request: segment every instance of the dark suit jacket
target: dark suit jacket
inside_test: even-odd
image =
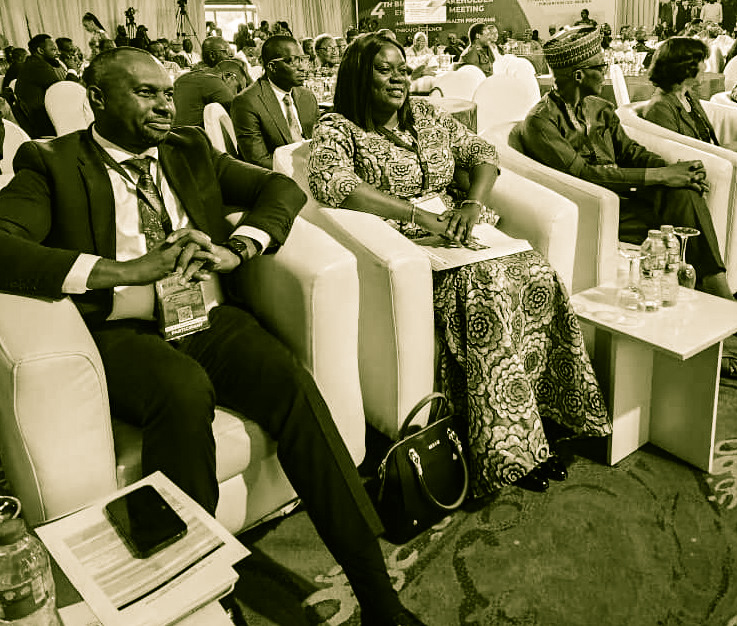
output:
[[[276,96],[267,79],[263,77],[236,96],[232,102],[230,114],[233,122],[240,154],[246,161],[271,169],[274,149],[293,142],[286,120]],[[309,89],[302,87],[293,87],[292,94],[304,136],[307,140],[312,137],[313,128],[319,116],[319,109],[315,95]]]
[[[26,143],[19,148],[14,161],[16,175],[0,194],[0,290],[36,297],[61,298],[63,282],[80,252],[114,259],[116,247],[115,205],[109,176],[88,130],[69,134],[46,143]],[[291,178],[243,163],[213,149],[202,130],[192,127],[173,130],[159,146],[159,157],[167,180],[181,202],[194,227],[210,235],[215,243],[223,242],[234,229],[224,217],[235,210],[246,211],[239,224],[250,225],[269,233],[274,249],[284,242],[294,218],[307,198]],[[93,290],[72,297],[89,325],[97,325],[106,319],[112,308],[112,290]]]
[[[15,97],[25,116],[24,130],[33,138],[38,138],[42,136],[52,136],[56,134],[55,130],[46,112],[44,99],[46,91],[50,85],[64,79],[66,73],[63,68],[55,68],[46,61],[35,55],[30,55],[19,70],[15,88]]]
[[[677,97],[671,93],[665,93],[661,89],[657,89],[642,111],[642,117],[649,121],[676,132],[700,140],[704,140],[700,135],[692,117]],[[709,126],[711,134],[716,137],[707,116],[700,103],[698,98],[692,98],[694,107],[702,116]]]

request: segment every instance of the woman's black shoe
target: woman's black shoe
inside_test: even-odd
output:
[[[547,490],[549,486],[548,480],[542,471],[540,467],[536,467],[527,474],[516,480],[514,484],[519,487],[528,490],[538,492],[543,492]]]
[[[555,453],[551,453],[547,461],[544,462],[540,467],[545,476],[549,479],[557,481],[564,481],[568,476],[567,468],[563,462]]]

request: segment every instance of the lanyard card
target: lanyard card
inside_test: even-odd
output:
[[[181,338],[210,327],[210,325],[205,305],[202,282],[180,284],[180,275],[173,275],[156,281],[156,286],[159,326],[164,339],[168,341]]]

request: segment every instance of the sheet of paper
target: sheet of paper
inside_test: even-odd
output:
[[[231,566],[249,554],[248,550],[220,524],[162,474],[157,472],[93,505],[37,528],[36,532],[48,548],[66,575],[97,616],[106,624],[134,625],[160,623],[151,619],[151,614],[160,617],[181,611],[175,618],[194,610],[203,603],[222,593],[238,579]],[[105,503],[143,484],[152,484],[187,524],[188,532],[183,538],[147,559],[137,559],[132,556],[104,514],[103,507]]]
[[[531,245],[525,240],[512,238],[490,224],[481,223],[475,226],[473,232],[474,241],[469,247],[454,243],[439,235],[432,235],[412,240],[423,249],[428,256],[433,270],[440,271],[460,266],[519,253],[532,249]]]

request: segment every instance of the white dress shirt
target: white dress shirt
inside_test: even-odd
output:
[[[123,262],[141,257],[147,253],[145,235],[141,232],[136,185],[132,180],[137,180],[138,173],[124,165],[131,174],[132,181],[106,164],[112,187],[115,207],[116,239],[115,260]],[[160,192],[174,231],[190,226],[190,221],[179,200],[166,179],[158,159],[158,148],[152,147],[140,154],[133,154],[102,137],[93,126],[92,133],[94,139],[117,164],[132,158],[152,157],[154,161],[151,174]],[[155,289],[153,285],[118,286],[114,288],[113,309],[108,319],[136,318],[154,320]],[[82,252],[73,264],[62,285],[62,293],[77,294],[86,292],[90,273],[101,257]],[[262,252],[269,246],[271,239],[267,232],[249,226],[240,226],[231,235],[247,237],[260,243]],[[209,311],[216,302],[207,302]]]
[[[273,90],[282,110],[285,120],[289,119],[287,115],[287,105],[284,101],[285,95],[290,95],[291,101],[291,109],[292,115],[300,129],[300,132],[304,137],[298,113],[292,92],[287,92],[278,87],[270,80],[268,80],[269,84]]]

